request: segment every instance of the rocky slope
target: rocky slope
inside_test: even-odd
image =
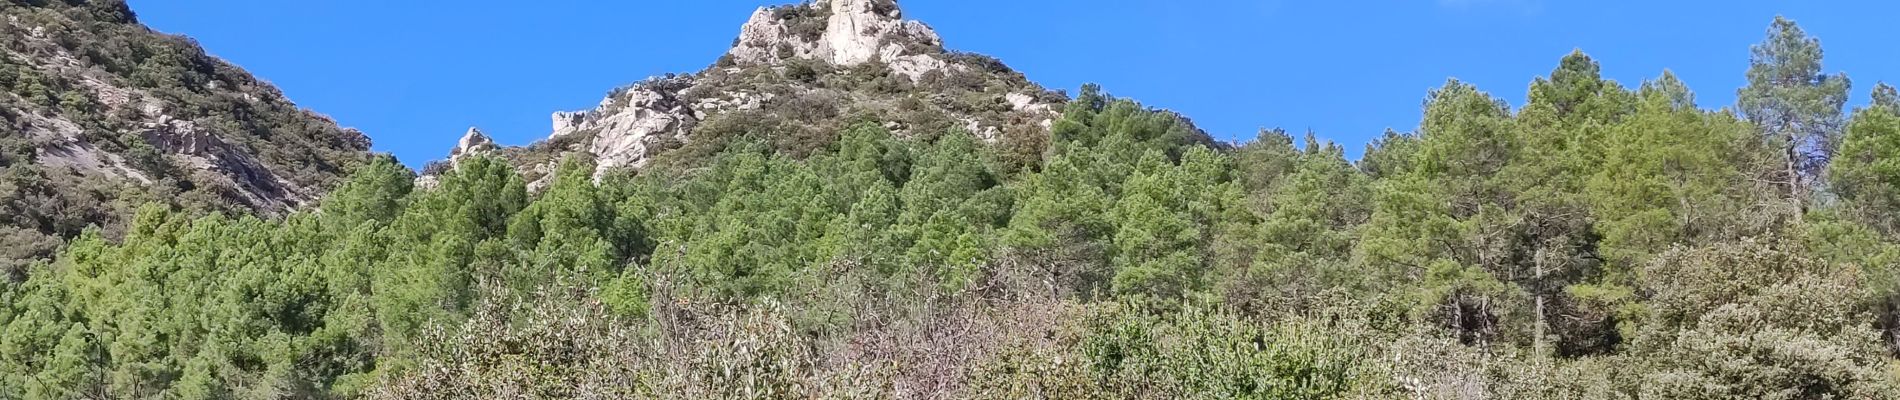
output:
[[[274,214],[311,202],[346,171],[370,158],[368,138],[357,131],[340,128],[329,118],[296,107],[274,87],[205,52],[188,38],[162,34],[143,27],[122,0],[82,0],[46,1],[7,0],[0,9],[0,240],[10,245],[0,252],[0,269],[17,273],[18,260],[42,257],[62,240],[91,225],[104,226],[109,236],[129,210],[147,202],[169,203],[195,210]]]
[[[533,178],[544,177],[565,155],[592,155],[598,163],[597,176],[617,169],[642,167],[652,162],[693,158],[693,154],[709,154],[732,140],[760,140],[794,156],[825,146],[843,125],[873,120],[903,135],[938,135],[959,128],[991,141],[1008,144],[1026,154],[1040,152],[1037,146],[1066,96],[1042,88],[991,57],[947,51],[938,35],[924,23],[905,19],[894,0],[820,0],[800,4],[759,8],[742,28],[730,51],[708,69],[695,73],[653,78],[612,92],[593,110],[553,113],[550,138],[524,148],[456,149],[456,155],[482,150],[500,153]],[[424,171],[426,176],[448,165],[440,163]]]

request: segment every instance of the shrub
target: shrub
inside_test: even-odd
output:
[[[807,42],[813,42],[819,40],[827,27],[831,11],[825,7],[820,7],[814,2],[808,2],[803,4],[788,6],[783,6],[773,9],[774,17],[787,25],[789,32]]]
[[[1015,398],[1025,391],[1041,391],[1051,398],[1235,398],[1286,399],[1341,398],[1386,392],[1386,379],[1374,367],[1369,346],[1348,332],[1358,327],[1320,320],[1288,319],[1269,326],[1218,312],[1189,308],[1174,314],[1154,315],[1109,302],[1092,308],[1068,336],[1057,343],[1074,343],[1054,352],[1008,353],[979,370],[979,398]]]
[[[1660,256],[1644,270],[1644,290],[1652,294],[1643,326],[1633,345],[1636,354],[1649,359],[1657,367],[1644,377],[1643,397],[1678,398],[1900,398],[1900,385],[1888,378],[1879,335],[1860,321],[1871,320],[1861,301],[1865,294],[1858,268],[1827,265],[1769,243],[1746,242],[1693,249],[1674,249]]]
[[[818,82],[818,77],[829,74],[829,66],[816,61],[801,59],[794,59],[787,61],[783,71],[783,77],[789,81],[807,84],[812,84]]]

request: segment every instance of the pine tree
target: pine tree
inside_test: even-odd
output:
[[[1071,293],[1087,295],[1105,291],[1110,274],[1108,268],[1110,252],[1106,244],[1114,233],[1114,223],[1106,217],[1115,201],[1087,172],[1087,158],[1057,155],[1045,163],[1042,173],[1029,175],[1019,184],[1018,197],[1013,215],[1003,239],[1016,262],[1011,265],[1017,268],[1031,269],[1045,287],[1033,288],[1053,296]]]
[[[1900,214],[1893,211],[1900,206],[1900,165],[1895,165],[1893,160],[1900,159],[1900,102],[1895,101],[1894,89],[1882,83],[1876,87],[1873,105],[1855,111],[1847,125],[1839,156],[1829,168],[1830,187],[1838,194],[1850,213],[1888,237],[1900,236]]]
[[[381,157],[360,168],[343,184],[326,196],[323,206],[327,213],[332,215],[347,229],[360,223],[375,221],[385,224],[392,222],[401,213],[402,199],[408,195],[413,188],[415,176],[391,157]]]
[[[1783,155],[1783,165],[1776,178],[1788,198],[1803,214],[1809,209],[1818,177],[1832,158],[1839,142],[1843,109],[1851,83],[1845,74],[1826,75],[1822,68],[1823,53],[1819,40],[1808,36],[1793,20],[1777,16],[1764,41],[1752,47],[1751,65],[1747,73],[1749,84],[1738,91],[1738,107],[1760,130],[1764,139],[1778,148]]]
[[[1354,167],[1345,157],[1343,147],[1330,143],[1322,144],[1309,135],[1306,149],[1297,154],[1293,170],[1259,201],[1267,211],[1259,225],[1259,241],[1263,242],[1253,268],[1246,276],[1228,279],[1229,284],[1251,284],[1261,287],[1232,287],[1227,289],[1229,301],[1235,303],[1283,301],[1300,305],[1330,288],[1351,288],[1364,293],[1375,282],[1361,279],[1362,273],[1349,265],[1352,249],[1357,245],[1358,231],[1372,213],[1372,188],[1370,179]]]

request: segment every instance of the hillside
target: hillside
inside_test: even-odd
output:
[[[1672,72],[1630,86],[1604,77],[1598,60],[1574,50],[1530,82],[1522,105],[1454,78],[1424,94],[1421,122],[1412,133],[1388,132],[1352,161],[1343,145],[1267,129],[1245,144],[1214,143],[1185,117],[1087,86],[1062,99],[986,57],[945,51],[931,30],[883,0],[823,0],[757,11],[727,55],[703,72],[654,79],[612,92],[595,111],[555,114],[551,138],[526,147],[501,147],[474,128],[421,178],[387,156],[358,162],[334,189],[275,218],[205,212],[161,198],[137,209],[119,235],[90,229],[0,286],[0,399],[1178,399],[1892,399],[1900,397],[1900,172],[1900,91],[1877,83],[1867,106],[1847,109],[1851,80],[1824,67],[1820,41],[1787,18],[1775,18],[1752,52],[1734,49],[1748,81],[1734,106],[1710,109]],[[111,7],[54,5],[31,13],[110,15]]]
[[[172,203],[190,210],[279,215],[315,200],[352,168],[367,162],[369,141],[362,133],[340,128],[331,119],[296,107],[272,86],[209,54],[188,38],[157,33],[141,25],[122,0],[8,0],[0,10],[0,178],[0,238],[13,245],[0,250],[0,268],[17,277],[20,266],[14,261],[48,257],[60,241],[77,235],[88,226],[100,226],[115,237],[132,209],[145,202]]]

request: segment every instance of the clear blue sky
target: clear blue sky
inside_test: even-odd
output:
[[[1900,81],[1900,1],[1678,1],[1438,0],[1366,1],[900,0],[909,17],[934,25],[951,48],[995,55],[1045,86],[1072,90],[1088,82],[1102,83],[1111,93],[1184,113],[1218,138],[1243,142],[1264,126],[1313,131],[1357,150],[1388,127],[1410,132],[1417,124],[1424,94],[1454,76],[1519,105],[1532,78],[1548,73],[1572,48],[1581,48],[1602,63],[1606,75],[1631,87],[1669,68],[1695,89],[1704,108],[1727,107],[1744,80],[1749,45],[1760,41],[1774,15],[1786,14],[1824,42],[1829,71],[1846,71],[1855,82],[1852,104],[1864,104],[1875,81]],[[210,51],[278,85],[296,102],[370,134],[377,150],[392,152],[413,166],[443,156],[468,126],[479,126],[505,144],[525,144],[548,135],[551,111],[591,109],[608,90],[657,74],[698,71],[725,51],[752,10],[775,1],[745,0],[645,1],[574,0],[512,1],[488,0],[436,1],[344,0],[308,1],[208,0],[130,0],[143,21],[161,31],[193,36]]]

